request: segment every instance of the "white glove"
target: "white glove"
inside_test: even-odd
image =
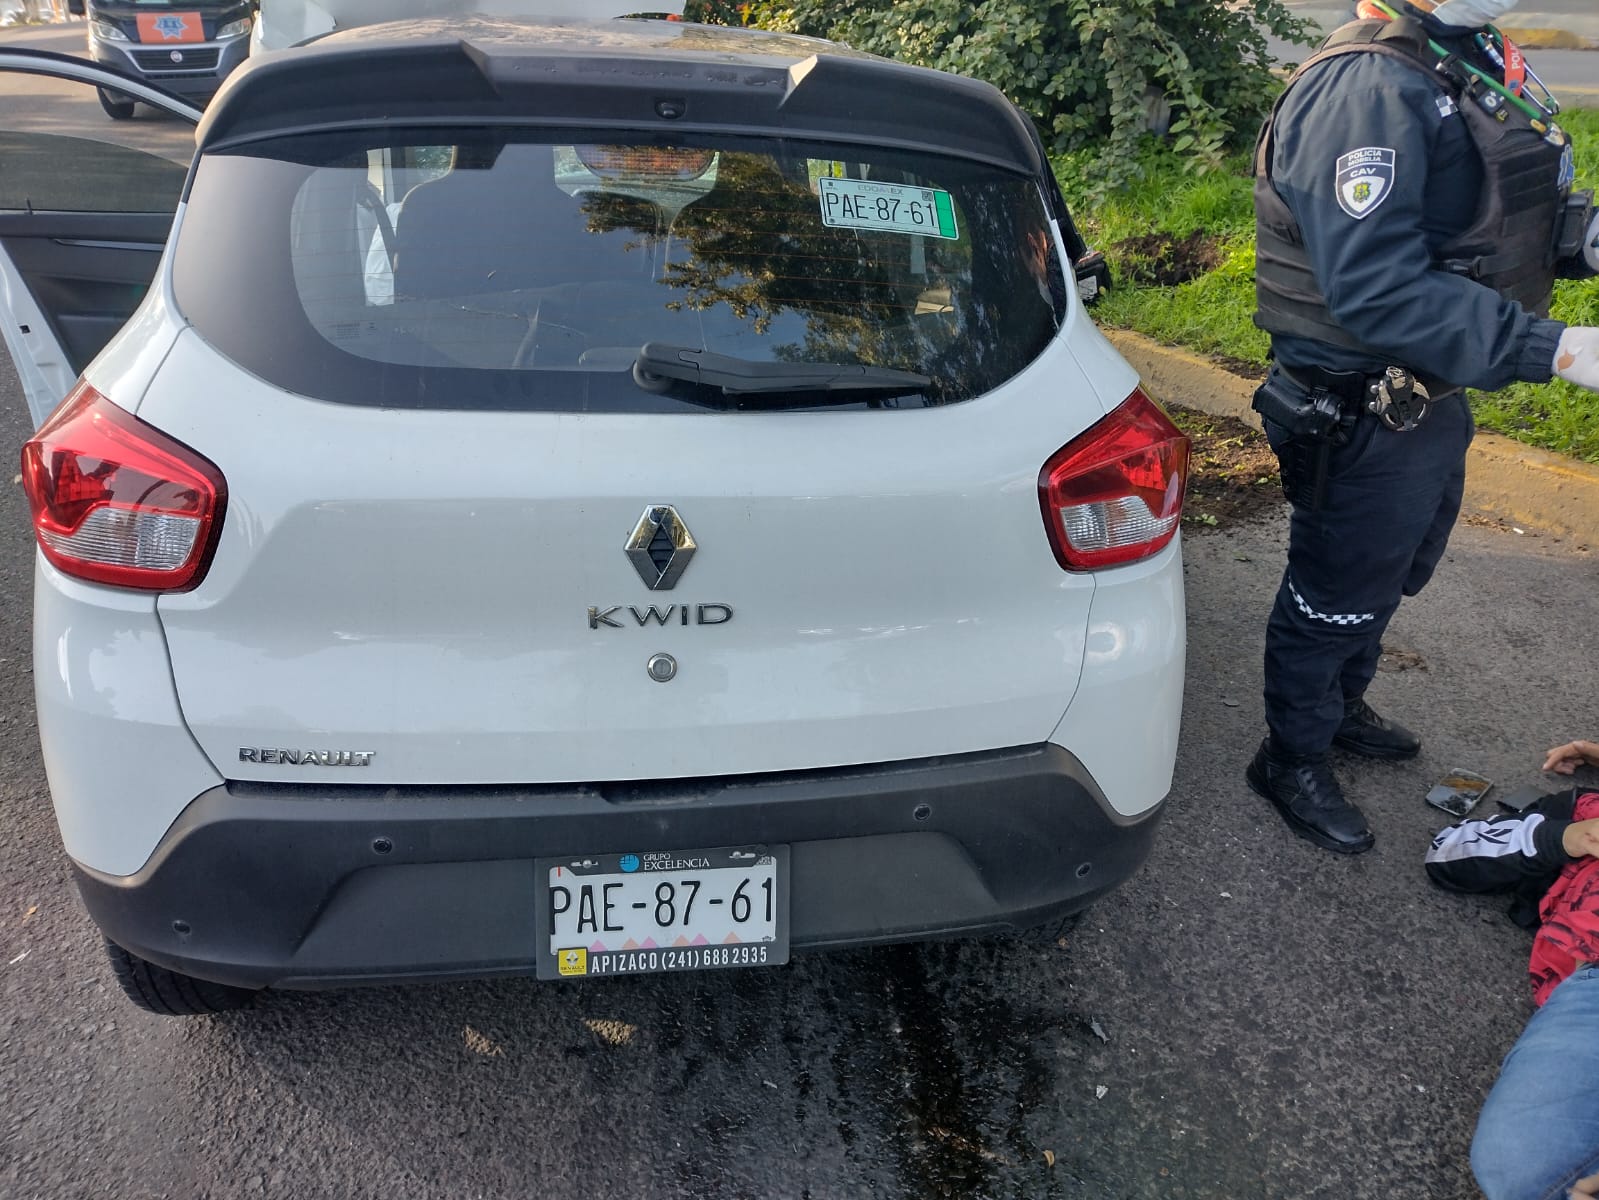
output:
[[[1599,274],[1599,213],[1596,213],[1588,229],[1583,246],[1583,258],[1590,271]]]
[[[1569,327],[1562,336],[1556,352],[1553,369],[1559,377],[1586,389],[1599,392],[1599,327]]]

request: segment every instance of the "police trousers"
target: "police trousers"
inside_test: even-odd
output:
[[[1267,626],[1264,681],[1265,716],[1277,752],[1311,756],[1328,750],[1348,705],[1360,699],[1375,674],[1384,631],[1404,596],[1416,595],[1430,579],[1444,551],[1462,503],[1466,453],[1476,429],[1464,392],[1440,398],[1419,428],[1400,434],[1367,413],[1360,417],[1347,444],[1332,450],[1323,502],[1315,511],[1296,503],[1291,516],[1288,561]],[[1288,432],[1268,421],[1265,434],[1281,460]]]

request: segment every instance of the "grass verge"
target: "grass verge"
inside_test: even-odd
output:
[[[1054,165],[1088,242],[1107,252],[1116,284],[1095,309],[1096,320],[1216,357],[1240,372],[1265,371],[1269,339],[1254,326],[1254,224],[1249,155],[1234,156],[1222,171],[1202,176],[1191,173],[1177,155],[1152,146],[1147,154],[1143,179],[1107,198],[1092,200],[1092,177],[1085,158],[1059,156]],[[1530,444],[1599,464],[1599,397],[1558,380],[1548,385],[1518,384],[1495,394],[1473,393],[1472,402],[1480,426]],[[1161,284],[1149,280],[1171,277],[1171,265],[1151,249],[1153,233],[1178,243],[1198,232],[1214,248],[1205,267],[1185,282]],[[1579,186],[1592,187],[1599,181],[1599,110],[1572,110],[1561,118],[1577,145]],[[1552,316],[1575,325],[1599,325],[1599,280],[1559,284]]]

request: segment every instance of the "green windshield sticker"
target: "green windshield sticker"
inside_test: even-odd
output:
[[[957,222],[950,194],[937,189],[825,177],[816,180],[823,223],[827,226],[888,231],[931,236],[953,240],[958,238]]]

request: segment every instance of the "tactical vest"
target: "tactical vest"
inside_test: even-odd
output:
[[[1269,180],[1275,127],[1283,102],[1301,77],[1320,63],[1349,54],[1378,53],[1426,74],[1455,102],[1484,166],[1483,186],[1474,222],[1435,253],[1434,267],[1470,278],[1546,317],[1558,271],[1558,242],[1565,224],[1569,185],[1562,185],[1562,161],[1569,139],[1530,116],[1457,66],[1449,71],[1430,47],[1425,27],[1411,17],[1390,21],[1360,21],[1341,28],[1292,77],[1261,132],[1255,158],[1255,202],[1257,218],[1257,325],[1268,332],[1306,337],[1381,360],[1386,356],[1365,346],[1336,322],[1314,275],[1298,223]]]

